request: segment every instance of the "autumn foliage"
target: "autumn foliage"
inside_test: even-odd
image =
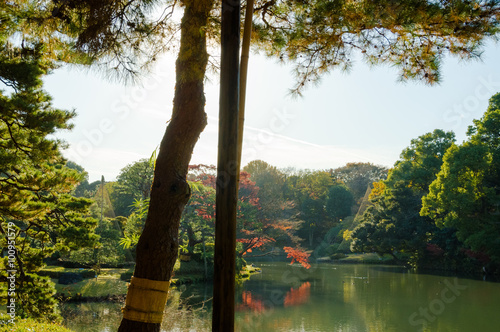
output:
[[[295,235],[296,222],[289,219],[270,217],[266,210],[261,204],[259,193],[260,188],[251,179],[251,173],[241,171],[238,196],[237,231],[238,255],[241,257],[254,252],[257,248],[260,256],[276,252],[270,247],[277,244],[277,238],[287,239],[285,243],[295,245],[282,248],[294,262],[298,262],[309,269],[308,259],[309,255],[297,244],[302,240]],[[192,182],[192,197],[188,206],[194,209],[194,213],[199,216],[207,222],[215,222],[215,204],[213,191],[216,187],[216,167],[209,165],[191,165],[188,179]],[[212,188],[212,191],[200,189],[199,185]],[[284,205],[283,209],[288,208]]]
[[[308,261],[310,254],[300,249],[289,247],[283,247],[284,251],[288,254],[286,258],[292,258],[291,265],[295,262],[299,263],[303,266],[308,269],[311,267]]]

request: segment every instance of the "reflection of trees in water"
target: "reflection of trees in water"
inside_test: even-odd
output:
[[[249,311],[262,313],[267,310],[273,310],[270,306],[283,305],[283,307],[287,307],[299,305],[307,303],[310,298],[310,289],[311,285],[308,281],[302,283],[298,288],[291,288],[276,302],[276,298],[271,302],[265,299],[263,295],[254,293],[252,291],[246,290],[242,292],[242,298],[241,303],[236,306],[236,311]]]
[[[498,296],[499,284],[480,282],[458,278],[459,285],[466,285],[475,291],[462,291],[453,303],[448,303],[439,316],[431,311],[436,300],[441,300],[446,278],[454,284],[453,277],[411,273],[400,267],[357,265],[332,266],[325,264],[316,266],[314,271],[307,270],[308,278],[295,272],[295,268],[283,263],[273,265],[243,284],[238,295],[235,331],[243,332],[266,331],[405,331],[416,330],[409,320],[410,315],[424,307],[436,320],[428,323],[432,331],[496,331],[495,321],[489,308],[500,308]],[[180,332],[189,331],[211,331],[211,284],[186,285],[171,289],[165,315],[163,330]],[[67,327],[76,332],[93,332],[116,331],[121,315],[122,303],[98,303],[64,304],[61,308]],[[284,274],[293,269],[294,274]],[[476,317],[485,317],[481,321]]]
[[[261,312],[265,311],[264,303],[262,299],[259,295],[253,295],[251,291],[243,291],[242,294],[242,303],[238,304],[236,307],[236,311],[246,311]]]
[[[64,319],[64,325],[76,332],[91,332],[116,331],[122,318],[121,308],[123,307],[123,303],[104,302],[90,302],[86,303],[66,303],[61,306],[61,313]],[[165,308],[162,331],[193,331],[202,332],[211,330],[210,312],[202,305],[194,306],[188,304],[186,299],[182,298],[180,292],[171,292],[169,296],[169,302]]]
[[[292,288],[290,290],[286,295],[284,301],[284,307],[294,306],[296,305],[300,305],[308,302],[310,297],[310,289],[311,285],[310,282],[304,282],[300,287],[296,289]]]
[[[275,290],[274,292],[267,293],[266,296],[256,293],[259,291],[253,291],[246,290],[242,292],[241,301],[236,307],[237,311],[243,312],[243,315],[237,319],[236,330],[241,332],[261,330],[265,328],[265,330],[274,330],[278,329],[285,330],[293,327],[293,320],[291,316],[287,317],[282,317],[278,320],[271,320],[267,319],[273,314],[276,307],[288,307],[301,305],[307,303],[310,298],[310,293],[311,283],[307,281],[302,283],[299,287],[294,288],[292,287],[286,291]]]
[[[61,314],[64,319],[64,325],[76,332],[100,332],[106,330],[116,330],[122,317],[121,308],[123,306],[121,303],[103,302],[89,302],[87,303],[68,303],[61,305]]]
[[[200,332],[207,331],[211,331],[211,313],[206,309],[204,301],[194,301],[193,296],[184,297],[182,292],[172,290],[169,293],[169,300],[164,312],[164,318],[162,324],[162,331],[195,331]]]

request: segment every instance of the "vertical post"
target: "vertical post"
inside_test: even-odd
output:
[[[216,192],[216,217],[214,267],[214,285],[212,331],[223,332],[234,332],[235,284],[236,266],[235,262],[237,195],[237,161],[238,112],[239,96],[239,52],[240,30],[240,0],[222,0],[221,40],[221,68],[218,158]]]
[[[245,15],[242,45],[242,50],[240,68],[240,76],[239,99],[239,113],[238,136],[238,154],[237,158],[238,166],[237,172],[238,185],[239,182],[241,167],[243,140],[245,113],[246,92],[247,78],[248,66],[250,43],[251,35],[254,0],[247,0]]]

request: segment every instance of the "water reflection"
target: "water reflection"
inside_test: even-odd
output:
[[[300,331],[399,332],[428,331],[451,332],[468,332],[472,331],[491,332],[498,331],[497,316],[500,309],[500,284],[454,277],[412,273],[402,268],[360,265],[336,265],[320,264],[308,271],[282,263],[262,266],[263,273],[254,276],[237,289],[236,308],[236,331],[289,332]],[[164,327],[164,331],[210,331],[211,303],[212,290],[211,285],[189,285],[171,291],[167,316],[172,325]],[[78,332],[88,331],[93,332],[115,331],[121,318],[120,304],[82,304],[77,308],[68,308],[64,310],[68,326]],[[100,327],[93,327],[95,322]]]
[[[289,292],[286,295],[284,301],[284,307],[288,307],[293,306],[300,305],[308,302],[310,297],[310,290],[311,284],[307,281],[302,284],[298,289],[291,288]]]
[[[283,297],[277,296],[279,297],[274,296],[275,300],[271,302],[269,299],[265,300],[266,296],[255,291],[247,290],[242,291],[241,297],[236,306],[236,312],[243,312],[248,311],[262,313],[268,310],[273,310],[275,306],[289,307],[304,304],[308,302],[310,298],[310,293],[311,283],[308,281],[303,283],[297,288],[290,288]],[[272,291],[270,295],[276,295],[276,291]]]
[[[122,317],[121,310],[122,304],[118,303],[104,302],[91,302],[87,303],[66,303],[61,306],[61,313],[64,318],[64,325],[73,331],[98,332],[112,332],[116,331],[120,323]]]
[[[238,311],[249,311],[261,313],[265,311],[264,303],[262,299],[257,295],[253,295],[251,291],[243,291],[242,294],[242,299],[240,304],[237,304],[235,310]]]

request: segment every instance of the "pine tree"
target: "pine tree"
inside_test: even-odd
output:
[[[29,28],[30,15],[36,14],[29,2],[20,1],[0,4],[0,16],[2,23],[0,34],[0,84],[4,85],[0,94],[0,230],[3,235],[0,240],[3,251],[0,276],[2,280],[2,302],[15,300],[16,315],[50,319],[57,319],[56,301],[53,296],[55,292],[53,283],[46,278],[39,277],[36,273],[43,267],[43,259],[51,255],[55,250],[64,251],[91,244],[96,238],[91,232],[96,222],[85,217],[90,200],[73,198],[70,193],[82,178],[80,173],[66,167],[60,150],[65,144],[51,136],[58,131],[71,128],[69,121],[75,116],[75,112],[56,109],[51,104],[51,97],[42,90],[42,77],[56,67],[55,61],[65,56],[63,44],[54,41],[53,45],[41,35],[33,38],[34,30],[41,29],[35,25]],[[15,291],[11,291],[11,283],[8,294],[5,288],[7,277],[15,277]]]

